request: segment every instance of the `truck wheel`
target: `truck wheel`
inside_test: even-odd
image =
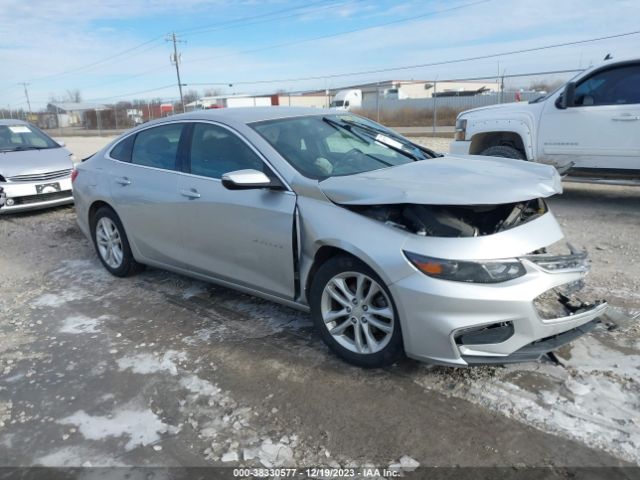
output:
[[[503,145],[499,145],[490,147],[481,152],[481,155],[487,156],[509,158],[522,160],[526,160],[525,155],[520,151],[515,148],[509,146]]]

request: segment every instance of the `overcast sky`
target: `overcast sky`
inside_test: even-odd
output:
[[[225,92],[260,93],[288,90],[335,88],[359,82],[392,79],[448,79],[564,69],[582,68],[601,61],[608,52],[618,58],[631,56],[640,52],[640,35],[495,58],[398,71],[300,81],[288,80],[437,62],[536,47],[640,30],[640,1],[566,0],[461,1],[283,0],[1,0],[0,5],[0,108],[26,108],[23,87],[17,83],[27,81],[33,109],[41,109],[52,96],[62,97],[68,89],[80,89],[84,101],[107,103],[134,98],[177,98],[175,70],[168,60],[172,47],[163,37],[174,30],[185,43],[180,43],[182,83],[222,83],[212,86]],[[273,83],[241,84],[247,82],[283,79]],[[202,92],[205,86],[184,87]]]

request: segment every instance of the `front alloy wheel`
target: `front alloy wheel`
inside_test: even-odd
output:
[[[336,341],[342,346],[350,351],[360,354],[376,353],[382,350],[389,342],[393,333],[395,317],[389,298],[377,282],[365,274],[356,272],[344,272],[335,276],[328,282],[323,291],[321,305],[321,313],[325,326]]]
[[[403,351],[402,336],[396,309],[390,293],[384,283],[374,271],[356,258],[347,256],[338,256],[330,259],[320,267],[314,276],[309,293],[312,318],[319,334],[332,351],[348,362],[358,366],[372,368],[390,365],[401,357]]]

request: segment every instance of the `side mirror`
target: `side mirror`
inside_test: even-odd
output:
[[[252,169],[244,169],[223,174],[222,179],[222,183],[224,187],[230,190],[255,189],[265,188],[280,189],[284,188],[279,181],[270,179],[267,175],[260,171]]]
[[[556,103],[556,106],[561,109],[571,108],[575,106],[575,89],[576,85],[575,82],[570,82],[566,84],[563,92]]]

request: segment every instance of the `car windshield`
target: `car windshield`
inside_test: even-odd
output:
[[[345,176],[399,165],[434,157],[433,152],[418,146],[376,123],[354,115],[320,115],[272,120],[255,123],[250,125],[277,150],[294,168],[307,177],[320,180],[335,176]]]
[[[61,148],[54,140],[34,126],[25,124],[10,124],[8,125],[0,125],[0,152],[47,149],[52,148]]]

